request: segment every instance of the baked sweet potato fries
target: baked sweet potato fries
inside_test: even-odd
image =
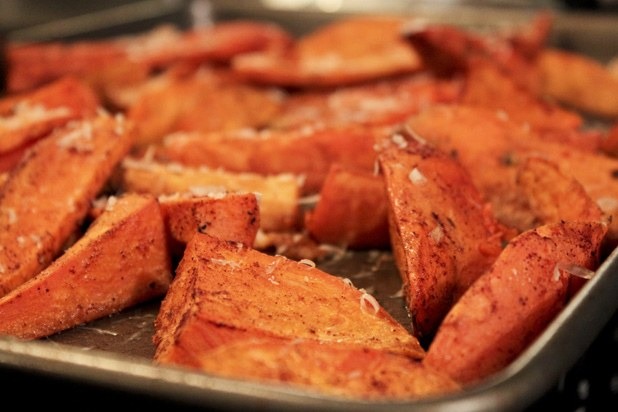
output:
[[[413,16],[349,16],[296,38],[274,24],[241,21],[185,30],[163,27],[141,35],[95,41],[8,45],[8,93],[0,101],[0,334],[22,339],[40,339],[154,299],[162,301],[154,323],[154,363],[183,367],[233,379],[257,380],[326,396],[361,399],[416,399],[461,391],[501,371],[531,344],[589,279],[618,241],[618,125],[618,80],[601,62],[549,47],[552,15],[541,13],[525,25],[481,34],[461,27],[422,23]],[[347,273],[329,273],[326,264],[338,258],[337,252],[375,252],[392,257],[401,285],[401,306],[409,316],[397,320],[373,294],[374,289],[355,286]]]

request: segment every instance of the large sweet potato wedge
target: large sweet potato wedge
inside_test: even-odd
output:
[[[597,270],[600,246],[607,231],[607,225],[597,222],[561,222],[545,225],[521,234],[509,243],[490,270],[479,278],[455,304],[440,326],[424,360],[427,365],[445,372],[463,385],[475,383],[497,372],[509,364],[535,339],[562,309],[567,302],[571,275],[578,268]]]
[[[402,134],[394,134],[392,144],[386,144],[379,154],[380,169],[383,174],[388,202],[388,219],[392,250],[403,282],[404,291],[415,335],[422,338],[431,337],[452,305],[477,278],[490,266],[501,251],[501,241],[503,234],[488,205],[468,174],[458,161],[437,149],[415,139],[406,140]]]
[[[423,358],[424,352],[418,340],[384,310],[374,298],[339,277],[328,274],[309,264],[263,253],[236,242],[225,241],[206,234],[196,233],[191,239],[177,268],[175,278],[162,304],[155,323],[155,361],[189,366],[197,365],[200,355],[219,346],[250,337],[262,336],[330,342],[336,342],[358,348],[371,348],[402,354],[417,359]]]
[[[447,376],[429,368],[421,362],[404,356],[366,348],[362,349],[350,348],[334,343],[320,342],[298,339],[282,339],[264,337],[238,341],[218,347],[199,356],[197,368],[208,373],[232,378],[257,380],[263,382],[284,384],[318,394],[352,399],[385,400],[419,399],[434,395],[443,395],[459,391],[461,387]]]
[[[167,290],[172,278],[171,262],[167,247],[165,227],[160,208],[155,197],[132,194],[127,194],[108,204],[107,208],[90,226],[84,235],[49,266],[36,276],[0,298],[0,333],[24,339],[34,339],[50,335],[105,316],[113,314],[132,306],[163,295]]]
[[[97,117],[69,123],[64,127],[57,129],[48,137],[39,141],[29,149],[22,161],[10,173],[7,180],[0,188],[0,293],[0,297],[37,274],[59,255],[65,243],[83,221],[88,212],[91,202],[103,188],[119,162],[129,151],[133,141],[132,128],[122,117],[114,117],[102,112]]]
[[[263,176],[253,173],[236,173],[202,167],[185,167],[175,163],[163,163],[145,159],[138,159],[127,157],[122,162],[119,174],[116,178],[120,190],[144,193],[150,193],[156,196],[187,192],[202,193],[227,191],[234,192],[252,192],[258,195],[260,214],[260,228],[266,231],[281,231],[292,230],[298,226],[299,213],[300,179],[290,173],[267,176]]]

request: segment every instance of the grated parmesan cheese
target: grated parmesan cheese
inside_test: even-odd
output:
[[[93,151],[93,130],[91,122],[82,122],[77,124],[73,123],[73,130],[67,133],[59,139],[57,143],[58,147],[70,150],[74,150],[81,153],[85,153]]]
[[[46,121],[65,117],[71,115],[70,108],[64,107],[48,108],[42,105],[38,104],[33,105],[28,102],[21,102],[15,105],[13,112],[10,116],[4,117],[0,116],[0,127],[10,130],[13,130],[28,126],[34,123]]]
[[[380,306],[377,300],[371,295],[362,289],[361,288],[362,293],[360,297],[360,308],[363,313],[368,313],[368,306],[372,306],[371,307],[373,314],[377,314],[379,312]]]
[[[431,230],[429,234],[430,238],[434,241],[435,244],[439,244],[441,241],[444,235],[441,224],[437,224],[435,228]]]
[[[421,173],[419,169],[415,167],[411,171],[408,176],[411,182],[416,185],[420,185],[426,183],[427,180],[425,176]]]
[[[403,148],[407,147],[408,143],[404,136],[400,133],[396,133],[391,136],[391,140],[397,147],[402,148]]]
[[[315,262],[312,261],[312,260],[304,258],[306,259],[300,259],[299,263],[304,264],[313,268],[317,267],[316,266]]]

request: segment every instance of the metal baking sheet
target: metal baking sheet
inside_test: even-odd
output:
[[[155,300],[41,340],[26,342],[0,337],[0,382],[4,397],[19,399],[22,405],[33,403],[48,405],[56,402],[67,406],[74,397],[86,394],[93,396],[93,406],[117,406],[129,401],[138,401],[141,406],[155,405],[196,410],[235,410],[248,407],[253,410],[370,411],[505,411],[526,409],[547,392],[582,355],[618,308],[618,251],[610,254],[596,274],[536,341],[510,366],[492,378],[476,386],[455,394],[413,401],[351,401],[313,395],[289,387],[227,379],[174,367],[154,365],[151,360],[154,352],[152,338],[159,302]],[[390,251],[347,252],[318,266],[325,271],[351,279],[355,285],[367,289],[404,326],[409,326],[409,318],[400,291],[401,283]],[[242,17],[261,18],[289,24],[297,19],[302,20],[306,31],[345,12],[328,13],[312,11],[266,10],[262,8],[221,7],[217,2],[209,3],[208,16],[218,19]],[[169,8],[170,2],[152,1],[150,6],[165,5],[156,18],[147,20],[152,24],[184,16],[182,24],[191,24],[191,15],[186,7],[195,7],[194,2],[175,2],[175,7]],[[43,398],[38,395],[23,397],[11,389],[31,385],[36,388],[40,383],[54,390]],[[30,31],[21,28],[18,34],[24,37],[45,34],[44,29],[53,26],[40,25]],[[567,42],[573,32],[554,33],[555,40],[576,48],[581,47]],[[89,19],[99,19],[115,15],[107,10],[106,14],[89,14]],[[140,21],[139,15],[131,16],[134,22]],[[569,26],[562,23],[558,20],[557,28]]]

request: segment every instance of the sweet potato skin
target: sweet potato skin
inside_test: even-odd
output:
[[[562,221],[525,232],[513,239],[498,258],[493,267],[473,284],[447,314],[429,348],[424,361],[427,365],[445,372],[462,385],[472,384],[490,376],[508,365],[537,337],[567,303],[571,275],[567,268],[573,265],[595,270],[599,262],[599,249],[608,227],[600,222],[566,222]]]
[[[64,128],[57,129],[52,135],[40,141],[30,149],[20,164],[13,169],[4,185],[0,187],[0,244],[4,246],[0,251],[0,297],[38,273],[56,257],[69,237],[80,225],[90,209],[90,203],[104,186],[119,162],[129,152],[133,139],[130,125],[122,120],[103,113],[95,118],[69,124]]]
[[[154,197],[129,194],[122,197],[98,217],[83,236],[48,267],[36,276],[0,298],[0,333],[24,339],[41,338],[114,313],[150,299],[161,296],[166,292],[172,278],[171,264],[166,241],[164,224],[160,208]]]

